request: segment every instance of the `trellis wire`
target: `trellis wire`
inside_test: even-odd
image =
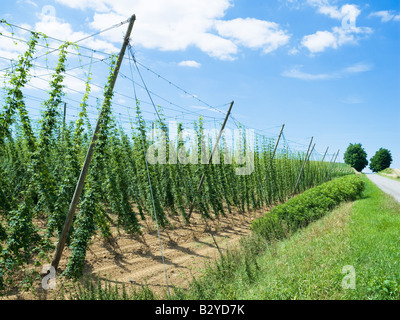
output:
[[[157,230],[157,234],[158,236],[160,249],[162,260],[164,271],[165,278],[167,287],[168,295],[170,295],[169,285],[164,256],[162,244],[159,227],[158,220],[158,214],[156,210],[153,191],[150,174],[148,164],[145,144],[144,137],[142,134],[142,141],[144,156],[146,167],[147,175],[150,189],[152,201],[152,203],[155,219]],[[132,81],[135,98],[136,102],[137,100],[137,96],[136,89],[134,83]],[[131,54],[132,54],[130,45],[128,42],[128,47]],[[133,77],[133,73],[131,65],[130,64],[130,68],[132,75],[132,79]],[[143,84],[146,88],[147,88],[146,84],[145,84],[143,79],[142,78]],[[149,92],[148,93],[151,100],[152,101],[153,101]],[[156,110],[154,103],[153,104],[153,105]],[[158,113],[157,111],[157,115],[159,116]]]

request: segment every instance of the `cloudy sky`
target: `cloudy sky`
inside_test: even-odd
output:
[[[322,154],[328,145],[331,151],[341,150],[340,161],[349,143],[362,143],[370,158],[381,147],[391,149],[394,159],[394,167],[400,168],[400,6],[398,0],[362,1],[322,0],[167,0],[19,0],[15,1],[1,0],[0,17],[16,27],[0,25],[0,70],[7,68],[25,48],[21,40],[30,36],[23,29],[40,31],[51,37],[63,40],[76,41],[124,21],[135,13],[136,19],[132,34],[132,51],[142,67],[142,75],[156,103],[169,108],[164,110],[166,117],[178,116],[177,110],[182,110],[181,118],[191,120],[190,116],[206,115],[210,122],[220,121],[230,101],[234,100],[233,117],[248,127],[270,136],[277,136],[280,125],[285,124],[285,136],[294,146],[305,147],[312,135],[316,143],[316,150]],[[80,45],[97,51],[82,50],[81,68],[71,67],[66,82],[69,92],[76,95],[82,91],[83,80],[87,75],[88,57],[101,58],[100,52],[118,52],[127,24],[82,41]],[[54,63],[50,57],[46,62],[38,60],[32,86],[27,94],[33,99],[40,96],[35,90],[45,90],[49,64]],[[114,101],[123,118],[128,111],[122,107],[131,103],[132,87],[125,87],[121,78]],[[106,60],[89,67],[98,86],[92,88],[92,95],[100,94],[107,70]],[[148,113],[148,119],[155,116],[146,93],[138,87],[137,95],[145,102],[142,106]],[[122,70],[122,77],[130,75],[132,64],[125,61]],[[77,111],[71,99],[69,114],[72,118]],[[216,107],[221,113],[209,107]]]

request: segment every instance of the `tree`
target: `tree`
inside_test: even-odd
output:
[[[392,160],[391,152],[389,150],[382,148],[380,148],[370,160],[370,169],[374,172],[378,172],[390,167]]]
[[[344,155],[344,159],[345,163],[349,165],[355,169],[360,172],[368,165],[367,154],[363,148],[362,147],[361,143],[357,143],[359,144],[350,144],[346,151]]]

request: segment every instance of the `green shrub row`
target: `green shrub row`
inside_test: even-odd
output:
[[[351,175],[338,178],[316,187],[308,190],[301,194],[274,208],[263,217],[252,222],[251,230],[261,235],[268,240],[277,240],[285,238],[291,233],[295,232],[298,229],[307,225],[311,222],[318,219],[342,202],[354,200],[360,195],[364,188],[364,183],[361,178],[355,175]]]

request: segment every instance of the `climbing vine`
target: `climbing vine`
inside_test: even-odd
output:
[[[20,56],[14,72],[6,74],[6,77],[10,77],[9,84],[10,86],[7,90],[6,102],[1,114],[0,135],[0,144],[4,144],[4,137],[10,135],[10,127],[13,122],[13,117],[16,112],[19,112],[23,129],[30,151],[34,150],[35,139],[33,134],[31,125],[25,105],[22,89],[29,80],[29,72],[32,66],[32,61],[33,57],[39,37],[39,33],[33,32],[30,40],[28,43],[28,49],[25,54]]]
[[[104,92],[95,151],[81,196],[77,213],[66,243],[72,249],[64,275],[77,278],[82,274],[87,250],[94,235],[99,234],[104,238],[111,238],[113,229],[130,234],[140,234],[143,227],[157,220],[162,229],[170,225],[170,217],[178,214],[190,224],[189,209],[194,204],[194,212],[205,218],[213,219],[236,210],[242,212],[273,205],[289,198],[301,168],[304,153],[295,153],[282,147],[272,159],[274,141],[261,136],[256,136],[253,174],[249,176],[238,176],[235,170],[243,165],[232,159],[232,151],[228,138],[222,137],[219,155],[220,164],[206,165],[214,141],[204,136],[205,120],[201,118],[191,124],[178,123],[176,140],[170,140],[166,117],[161,106],[157,107],[157,121],[145,121],[140,101],[136,99],[132,108],[136,111],[130,130],[123,129],[115,118],[112,108],[113,96],[112,85],[115,80],[116,57],[112,57]],[[0,115],[0,287],[6,285],[13,273],[21,269],[24,264],[51,254],[63,227],[93,132],[88,113],[92,88],[92,74],[90,65],[79,107],[75,122],[64,123],[60,108],[65,104],[65,80],[67,69],[68,47],[78,49],[77,45],[67,42],[58,47],[58,58],[49,82],[50,89],[41,105],[40,119],[36,126],[29,114],[24,89],[30,80],[38,45],[41,40],[45,41],[46,59],[46,70],[50,70],[48,56],[49,44],[45,35],[32,32],[25,53],[21,55],[11,71],[6,74],[9,80],[4,89],[4,101]],[[308,161],[298,192],[325,181],[331,168],[327,163]],[[193,161],[181,163],[179,155],[177,163],[149,163],[147,153],[155,141],[148,136],[150,128],[164,133],[166,145],[157,149],[157,155],[165,154],[167,161],[179,154]],[[193,130],[197,139],[191,147],[182,138],[185,129]],[[245,155],[246,143],[233,146],[241,155]],[[332,176],[344,175],[350,171],[336,167]],[[204,173],[205,177],[203,187],[197,190],[200,180]],[[209,153],[200,153],[206,145]],[[244,143],[247,136],[242,133]]]
[[[103,193],[101,179],[105,172],[105,162],[104,160],[107,155],[106,149],[109,142],[110,127],[112,111],[111,104],[113,93],[111,89],[111,85],[114,79],[114,69],[117,61],[114,57],[109,68],[109,74],[106,86],[104,90],[104,100],[102,109],[99,118],[99,123],[100,129],[98,133],[96,144],[95,154],[89,171],[81,204],[74,226],[74,230],[72,242],[72,252],[65,271],[65,275],[72,277],[78,276],[82,273],[87,249],[91,237],[96,229],[96,221],[99,222],[105,221],[101,218],[104,214],[104,209],[101,203]],[[109,228],[101,224],[100,227],[103,227],[103,232]],[[107,230],[105,233],[108,234]]]

